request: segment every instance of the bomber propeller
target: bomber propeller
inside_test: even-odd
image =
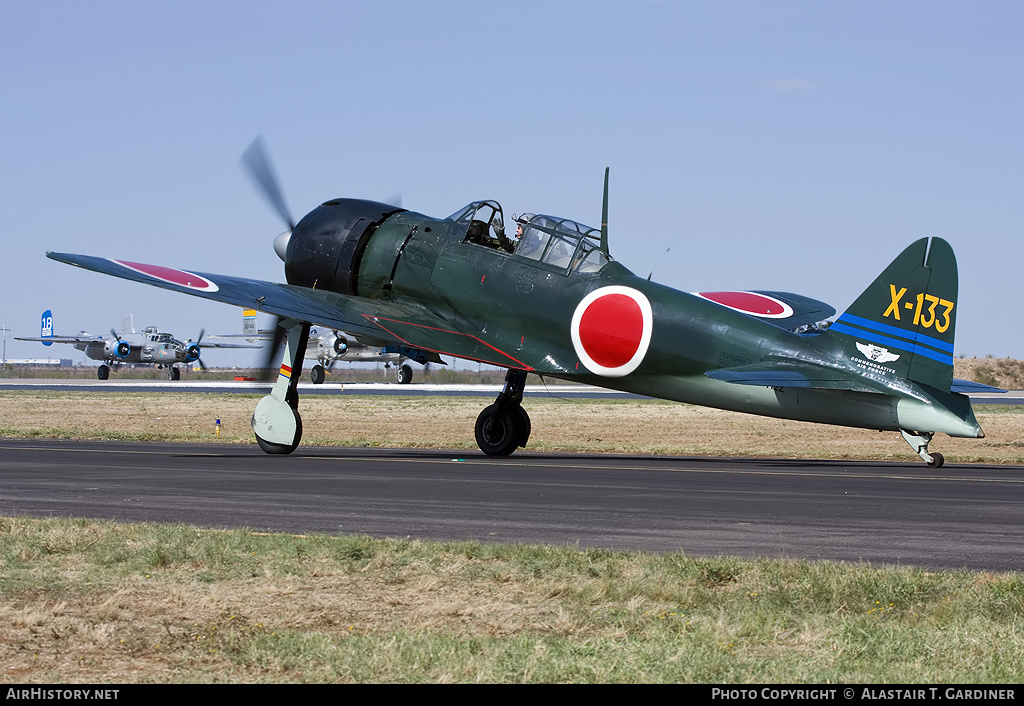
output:
[[[198,337],[194,342],[190,339],[186,346],[186,360],[189,362],[197,362],[202,370],[206,372],[207,368],[201,359],[201,352],[200,343],[205,333],[205,329],[201,329]]]

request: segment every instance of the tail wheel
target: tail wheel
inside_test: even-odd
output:
[[[485,454],[493,456],[508,456],[514,452],[524,438],[524,433],[528,434],[524,427],[523,416],[517,411],[522,407],[494,411],[498,404],[492,404],[484,409],[477,418],[475,429],[475,436],[479,447]]]
[[[928,466],[935,468],[941,468],[944,464],[944,458],[942,454],[937,452],[935,453],[931,453],[932,460],[928,462]]]

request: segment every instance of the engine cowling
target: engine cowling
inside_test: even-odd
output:
[[[333,344],[333,348],[336,355],[343,355],[348,349],[348,342],[346,338],[336,331],[334,331],[335,337]]]
[[[115,356],[119,358],[125,358],[131,351],[131,347],[128,342],[120,340],[115,340],[107,343],[105,347],[108,355]]]
[[[356,199],[336,199],[323,204],[306,215],[295,227],[288,239],[285,255],[285,273],[288,284],[328,290],[349,295],[358,294],[359,263],[367,243],[379,225],[392,215],[405,209],[379,202]]]

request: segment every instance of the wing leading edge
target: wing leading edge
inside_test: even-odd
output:
[[[109,275],[211,300],[346,331],[354,335],[418,349],[435,356],[445,354],[500,366],[531,370],[535,369],[479,337],[474,330],[460,330],[459,326],[423,306],[411,301],[383,301],[267,281],[188,271],[92,256],[63,253],[47,252],[47,257],[56,261]]]

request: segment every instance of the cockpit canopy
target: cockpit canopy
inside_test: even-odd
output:
[[[549,264],[559,268],[566,268],[582,273],[597,272],[609,262],[609,257],[600,250],[601,235],[600,231],[571,220],[544,215],[525,214],[516,220],[522,231],[515,251],[517,255]]]
[[[511,239],[505,233],[501,206],[492,200],[471,203],[448,218],[456,222],[455,234],[464,234],[463,241],[492,248],[545,264],[558,269],[582,273],[593,273],[603,268],[611,259],[600,249],[601,235],[600,230],[566,219],[544,215],[526,214],[516,218],[517,232]]]
[[[511,252],[513,243],[505,235],[501,205],[494,200],[474,202],[447,218],[457,223],[456,232],[464,232],[464,241],[501,249]]]

